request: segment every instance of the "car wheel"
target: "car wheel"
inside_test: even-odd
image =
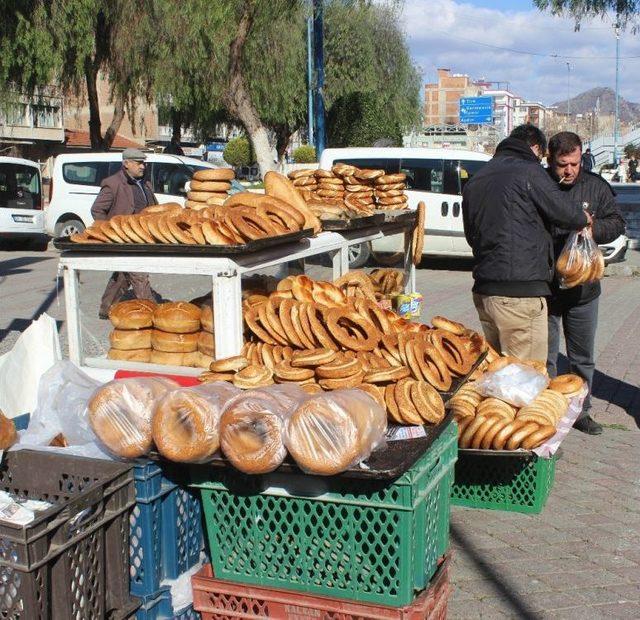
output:
[[[361,244],[350,246],[348,249],[348,260],[350,269],[357,269],[365,265],[371,255],[370,244],[368,243],[361,243]]]
[[[384,266],[390,267],[399,265],[403,259],[403,253],[401,252],[390,253],[382,252],[378,252],[372,251],[371,254],[376,263],[380,264]]]
[[[68,237],[74,234],[80,233],[84,231],[85,227],[83,223],[79,220],[72,219],[61,222],[58,222],[55,227],[55,234],[56,238],[64,237]]]

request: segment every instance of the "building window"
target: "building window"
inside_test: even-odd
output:
[[[46,105],[41,105],[32,105],[33,123],[34,127],[47,128],[56,128],[60,127],[60,108],[56,106]]]
[[[27,120],[27,105],[22,103],[9,103],[2,111],[1,117],[3,118],[6,125],[11,126],[28,126],[29,124]]]

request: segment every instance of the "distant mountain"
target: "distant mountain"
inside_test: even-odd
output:
[[[599,106],[600,114],[610,115],[614,114],[615,108],[615,91],[607,87],[596,87],[582,93],[574,97],[569,100],[569,108],[571,114],[586,114],[594,111]],[[631,102],[620,96],[619,103],[620,118],[621,122],[629,122],[640,121],[640,104]],[[566,113],[567,107],[567,99],[553,104],[557,109],[559,113]]]

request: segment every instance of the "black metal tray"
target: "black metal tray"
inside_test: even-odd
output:
[[[463,377],[458,378],[452,382],[452,386],[447,392],[439,392],[445,403],[456,394],[461,387],[468,381],[470,377],[484,360],[489,352],[485,350],[478,358],[474,364],[469,372]]]
[[[347,219],[321,219],[323,230],[330,231],[345,231],[377,226],[384,222],[384,213],[376,213],[372,215]]]
[[[384,215],[384,224],[392,224],[415,223],[417,216],[417,211],[410,209],[406,209],[402,210],[392,210],[388,211],[384,210],[379,210],[375,212],[378,214]]]
[[[392,480],[398,478],[412,467],[417,461],[431,446],[453,419],[453,414],[448,412],[442,422],[436,426],[423,426],[427,436],[402,440],[388,441],[383,448],[374,451],[364,463],[364,467],[360,466],[354,466],[337,475],[329,478],[351,478],[375,480]],[[196,467],[226,468],[236,471],[223,455],[218,451],[210,461]],[[286,461],[272,473],[291,474],[299,474],[303,473],[288,455]],[[155,452],[150,455],[151,460],[163,460]]]
[[[306,229],[301,231],[250,241],[244,244],[226,245],[157,244],[108,243],[82,244],[71,242],[68,236],[54,239],[54,247],[63,251],[84,252],[97,252],[109,254],[144,254],[173,255],[222,256],[252,253],[258,251],[284,244],[291,243],[313,236],[313,229]]]

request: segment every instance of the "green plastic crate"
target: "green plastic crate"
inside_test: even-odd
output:
[[[393,482],[368,481],[364,479],[328,478],[287,474],[272,474],[264,476],[245,476],[236,472],[196,468],[192,472],[194,485],[201,489],[207,533],[214,573],[220,579],[393,606],[402,606],[412,603],[416,591],[424,589],[437,568],[437,561],[449,548],[450,494],[457,451],[457,426],[450,422],[431,447],[410,470]]]
[[[536,514],[541,512],[545,505],[554,481],[556,457],[540,458],[535,455],[517,456],[502,456],[467,454],[462,451],[455,467],[455,481],[452,489],[451,504],[470,507]]]

